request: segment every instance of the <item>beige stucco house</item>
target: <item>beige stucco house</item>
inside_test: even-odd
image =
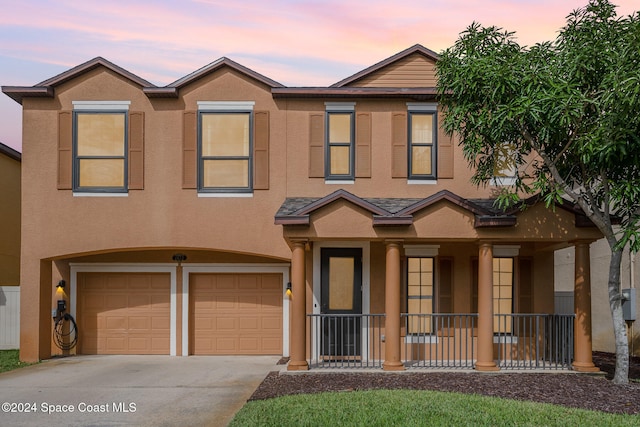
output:
[[[492,205],[496,189],[510,178],[498,170],[494,187],[476,188],[457,141],[441,132],[435,70],[438,55],[418,44],[328,87],[287,87],[225,57],[160,88],[104,59],[96,58],[31,87],[3,86],[3,92],[21,104],[24,112],[23,163],[23,225],[21,269],[22,297],[21,358],[29,361],[62,352],[51,343],[52,312],[61,298],[78,324],[78,341],[71,354],[164,354],[180,356],[215,354],[273,354],[288,357],[291,371],[330,366],[377,367],[389,370],[434,366],[495,370],[513,367],[591,370],[590,243],[602,237],[580,212],[565,204],[553,212],[530,198],[527,210],[500,211]],[[575,246],[573,283],[577,317],[554,314],[554,251]],[[64,280],[64,291],[55,289]]]
[[[10,147],[0,143],[0,286],[18,286],[20,282],[20,186],[21,162],[21,154]]]

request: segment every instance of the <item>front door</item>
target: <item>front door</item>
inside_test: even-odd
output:
[[[362,248],[321,248],[321,314],[326,315],[322,317],[322,356],[326,359],[358,359],[361,355],[361,335],[362,293]]]

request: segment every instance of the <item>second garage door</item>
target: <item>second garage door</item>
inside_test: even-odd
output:
[[[233,355],[252,354],[275,355],[282,354],[282,274],[191,274],[189,278],[190,312],[189,327],[190,354],[201,355]]]

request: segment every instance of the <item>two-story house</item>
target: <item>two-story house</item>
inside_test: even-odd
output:
[[[509,180],[504,171],[496,171],[496,186],[476,188],[457,141],[440,130],[441,112],[436,94],[435,53],[418,44],[328,87],[287,87],[224,57],[166,86],[156,86],[102,58],[96,58],[31,87],[2,87],[3,92],[22,104],[24,112],[21,358],[27,360],[46,358],[59,351],[51,344],[51,311],[63,297],[78,326],[77,354],[274,354],[289,357],[291,371],[326,366],[369,366],[395,370],[416,366],[446,366],[492,370],[508,367],[569,367],[592,371],[589,276],[589,243],[602,236],[571,205],[549,210],[531,198],[528,209],[497,210],[492,203],[499,184]],[[570,246],[576,247],[575,272],[576,318],[554,316],[554,250]]]
[[[20,195],[21,153],[0,142],[0,349],[13,349],[19,347],[20,258]]]

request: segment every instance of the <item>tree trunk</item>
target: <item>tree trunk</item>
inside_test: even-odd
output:
[[[613,382],[617,384],[628,384],[629,362],[629,351],[626,325],[623,317],[621,301],[620,271],[622,256],[622,249],[614,250],[612,246],[612,251],[609,269],[608,289],[610,308],[612,316],[616,351],[616,364]]]

